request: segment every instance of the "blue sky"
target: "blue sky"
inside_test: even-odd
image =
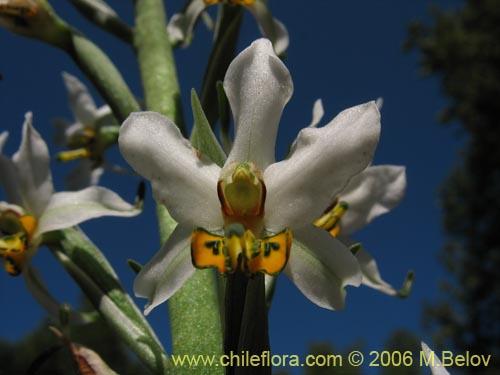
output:
[[[341,312],[326,311],[310,303],[285,276],[280,277],[270,318],[272,352],[283,354],[303,354],[311,341],[329,341],[341,347],[361,338],[367,351],[379,348],[394,329],[405,328],[428,339],[420,326],[422,302],[438,298],[437,285],[446,275],[436,259],[443,242],[438,194],[439,186],[453,165],[462,140],[455,129],[438,125],[437,114],[446,104],[436,79],[422,79],[418,72],[418,55],[414,52],[404,54],[401,49],[408,23],[415,19],[427,19],[430,2],[363,1],[335,2],[324,0],[309,2],[274,0],[271,5],[274,13],[288,28],[291,42],[285,62],[294,80],[295,92],[282,117],[277,154],[279,160],[300,129],[309,123],[313,103],[318,97],[323,99],[326,122],[343,109],[380,97],[384,99],[382,114],[382,135],[373,164],[397,164],[407,166],[408,188],[404,202],[393,212],[378,219],[356,236],[377,260],[383,277],[393,285],[399,285],[410,268],[417,273],[413,292],[407,300],[394,299],[365,287],[347,289],[346,309]],[[24,113],[29,110],[34,112],[34,124],[48,142],[52,155],[59,150],[51,142],[53,134],[50,120],[57,117],[72,119],[61,77],[62,70],[84,78],[71,60],[60,51],[38,42],[14,36],[0,29],[0,39],[3,50],[0,68],[3,78],[0,84],[1,130],[9,130],[10,136],[5,152],[10,155],[18,149]],[[144,215],[131,219],[100,219],[82,225],[85,231],[109,258],[127,289],[131,291],[133,276],[124,259],[133,258],[144,264],[159,248],[152,198],[147,198]],[[9,316],[10,324],[1,326],[0,337],[14,340],[30,332],[44,315],[43,310],[30,298],[21,278],[12,278],[1,272],[0,277],[0,302],[4,316]],[[67,3],[53,2],[58,13],[73,25],[83,31],[109,53],[136,95],[142,96],[134,55],[128,46],[92,26]],[[191,48],[176,50],[176,57],[186,116],[190,124],[189,91],[192,86],[199,89],[210,47],[211,35],[199,24]],[[34,264],[40,269],[53,293],[62,301],[77,302],[78,290],[45,248],[34,257]],[[101,183],[120,192],[122,196],[132,200],[137,180],[129,176],[115,176],[106,174]],[[162,340],[169,346],[167,312],[164,304],[152,312],[149,318]],[[240,50],[260,36],[254,20],[246,11]],[[129,22],[133,21],[131,2],[109,0],[110,4]],[[57,189],[63,189],[62,178],[71,166],[54,163],[52,167]],[[461,1],[443,0],[434,2],[444,7],[456,7]],[[167,2],[169,14],[180,8],[182,1]],[[119,160],[115,149],[109,157],[113,160]],[[102,100],[95,94],[96,101],[102,105]],[[138,299],[139,307],[146,302]]]

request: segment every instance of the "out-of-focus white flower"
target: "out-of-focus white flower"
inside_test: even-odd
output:
[[[184,46],[189,45],[192,39],[193,29],[198,19],[207,6],[219,3],[229,3],[236,6],[243,6],[253,14],[257,22],[262,35],[269,39],[273,44],[276,54],[280,55],[286,51],[289,43],[289,36],[287,30],[283,24],[272,16],[268,6],[267,0],[191,0],[183,12],[173,15],[167,27],[172,43],[175,44],[182,42]]]
[[[2,150],[8,135],[7,131],[0,134],[0,181],[9,202],[0,201],[0,256],[5,262],[5,268],[10,275],[18,275],[37,250],[42,239],[42,234],[52,231],[71,227],[89,219],[105,216],[121,216],[128,217],[137,215],[140,210],[124,201],[115,193],[102,187],[92,187],[76,192],[54,192],[50,167],[50,160],[47,146],[39,134],[32,126],[32,115],[28,112],[23,128],[23,135],[20,147],[11,159],[3,155]]]
[[[73,75],[63,72],[62,76],[68,93],[69,104],[74,116],[75,122],[71,124],[64,119],[54,119],[55,131],[55,143],[67,147],[68,151],[60,152],[55,158],[60,161],[70,161],[78,159],[80,164],[66,177],[67,189],[72,190],[78,190],[90,186],[97,185],[105,167],[112,169],[116,168],[107,164],[104,157],[106,149],[117,143],[119,126],[108,105],[97,108],[93,99],[84,84]]]
[[[277,275],[282,269],[306,296],[321,307],[340,310],[344,305],[345,285],[357,286],[362,282],[358,261],[342,243],[312,223],[343,189],[350,178],[365,169],[372,159],[380,134],[380,115],[374,101],[345,110],[322,128],[305,128],[300,132],[288,158],[275,163],[275,143],[281,114],[293,91],[293,84],[288,70],[276,55],[269,40],[262,39],[256,41],[236,57],[229,67],[224,80],[224,86],[235,121],[235,138],[233,147],[222,169],[192,147],[171,120],[153,112],[134,113],[123,124],[120,131],[119,146],[124,157],[138,173],[151,180],[155,199],[165,205],[172,216],[179,224],[159,253],[139,272],[134,285],[135,294],[149,299],[146,313],[173,295],[198,267],[215,266],[222,272],[232,272],[238,269],[248,274],[259,272]]]
[[[349,247],[356,243],[348,236],[361,229],[377,217],[388,212],[399,205],[403,198],[406,188],[406,175],[404,166],[388,165],[380,165],[378,166],[370,166],[360,173],[350,179],[348,183],[338,195],[332,205],[313,223],[317,226],[324,229]],[[359,262],[363,275],[363,284],[390,295],[404,295],[408,293],[411,286],[411,273],[402,290],[398,291],[382,279],[375,261],[371,255],[361,246],[357,246],[355,255]],[[312,119],[310,127],[317,127],[324,113],[322,103],[319,99],[314,103]],[[376,103],[377,107],[381,107],[382,102],[380,98]]]

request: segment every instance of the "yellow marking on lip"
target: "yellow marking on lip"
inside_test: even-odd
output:
[[[226,232],[224,236],[217,235],[200,228],[193,232],[191,238],[191,252],[193,265],[198,268],[215,267],[221,274],[234,273],[238,268],[250,277],[260,272],[275,276],[284,269],[288,260],[292,241],[292,235],[289,229],[275,235],[258,240],[250,230],[245,230],[241,224],[233,224],[225,228]]]

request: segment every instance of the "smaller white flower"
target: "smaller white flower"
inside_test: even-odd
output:
[[[0,256],[5,262],[5,268],[9,274],[16,275],[20,273],[37,250],[44,233],[71,227],[89,219],[105,216],[118,216],[129,217],[139,214],[140,210],[124,201],[115,193],[107,189],[95,186],[74,192],[54,192],[50,167],[50,160],[47,145],[32,125],[32,114],[27,112],[20,149],[10,159],[2,154],[2,150],[8,135],[7,131],[0,134],[0,182],[10,203],[0,200]]]
[[[109,167],[105,161],[104,154],[106,149],[117,143],[119,125],[113,115],[109,106],[105,105],[98,108],[85,85],[73,75],[63,72],[62,76],[67,90],[70,108],[74,116],[75,122],[71,124],[64,119],[54,119],[55,131],[55,143],[67,147],[68,151],[60,152],[55,158],[60,161],[70,161],[79,159],[79,164],[67,177],[66,182],[69,190],[78,190],[88,186],[97,185],[105,167]]]
[[[179,13],[173,15],[167,27],[171,41],[175,44],[182,42],[184,47],[190,44],[194,27],[198,19],[207,7],[219,3],[229,3],[235,6],[244,6],[253,14],[258,24],[261,34],[267,38],[272,42],[276,54],[280,55],[286,51],[289,43],[289,37],[288,32],[283,23],[272,17],[267,0],[191,0],[183,12]]]
[[[411,287],[413,274],[409,274],[401,291],[397,290],[382,279],[376,263],[372,256],[361,246],[348,236],[361,229],[377,217],[388,212],[400,204],[404,196],[406,188],[406,175],[404,166],[386,165],[370,166],[356,176],[352,177],[344,188],[336,197],[334,202],[313,224],[328,231],[332,236],[336,237],[347,246],[356,246],[355,255],[360,265],[363,276],[362,284],[390,295],[406,295]],[[312,114],[312,120],[309,127],[316,128],[324,115],[324,111],[321,98],[314,103]],[[382,105],[382,100],[380,97],[375,104],[380,109]]]

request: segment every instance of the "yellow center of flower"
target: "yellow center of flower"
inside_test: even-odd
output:
[[[20,215],[10,210],[0,213],[0,258],[5,259],[4,268],[11,276],[16,276],[20,274],[31,256],[29,249],[30,244],[37,226],[37,221],[35,217],[30,215]]]
[[[313,222],[314,225],[325,230],[329,232],[332,236],[337,237],[340,232],[341,226],[340,228],[339,222],[342,217],[348,209],[348,204],[343,201],[337,202],[336,200],[333,205],[326,210],[325,213]]]
[[[239,269],[247,275],[251,276],[259,272],[274,275],[282,271],[288,261],[292,237],[291,231],[287,229],[275,235],[262,237],[266,190],[261,171],[251,163],[234,163],[223,170],[217,189],[225,224],[224,235],[215,234],[199,228],[193,232],[191,239],[191,252],[194,266],[199,268],[216,267],[220,273],[231,273]]]
[[[58,153],[55,158],[59,161],[66,162],[85,158],[90,159],[98,163],[101,161],[101,153],[97,138],[96,131],[92,128],[87,127],[79,134],[73,137],[69,140],[68,145],[69,150]]]
[[[205,4],[208,5],[213,5],[218,3],[227,4],[247,6],[252,4],[256,1],[254,0],[204,0]]]

